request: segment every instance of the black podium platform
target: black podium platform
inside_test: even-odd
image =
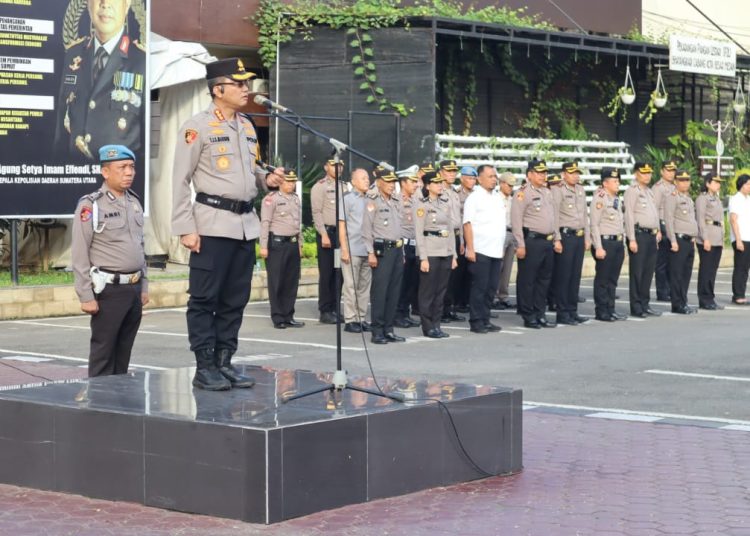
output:
[[[356,392],[323,393],[283,405],[282,396],[330,382],[329,376],[306,371],[240,367],[258,380],[255,388],[222,392],[207,392],[191,388],[192,367],[155,372],[141,372],[0,392],[0,483],[115,500],[130,501],[156,507],[264,523],[271,523],[323,510],[483,477],[462,454],[446,412],[433,402],[414,401],[401,404]],[[518,389],[408,380],[382,380],[384,389],[412,398],[436,398],[447,404],[464,448],[482,469],[494,475],[511,474],[522,469],[522,392]],[[353,384],[373,388],[371,380],[352,377]]]

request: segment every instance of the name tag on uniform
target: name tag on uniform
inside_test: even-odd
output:
[[[75,85],[77,81],[77,75],[69,74],[65,75],[64,82],[64,84],[68,84]]]

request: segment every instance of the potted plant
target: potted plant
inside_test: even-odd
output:
[[[632,104],[635,100],[635,94],[633,88],[624,86],[619,88],[618,94],[622,102],[626,105]]]
[[[668,94],[659,90],[656,90],[651,93],[651,99],[653,100],[655,107],[661,109],[667,104]]]

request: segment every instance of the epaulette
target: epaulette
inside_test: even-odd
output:
[[[606,194],[605,193],[603,190],[599,190],[597,195],[600,197],[605,197]]]
[[[319,184],[324,183],[326,182],[327,178],[328,177],[324,177],[318,181]]]
[[[525,182],[527,183],[524,183],[524,184],[520,186],[519,190],[523,190],[526,189],[529,183]]]
[[[393,193],[391,196],[394,201],[401,201],[401,195],[398,193]]]
[[[134,45],[139,49],[144,52],[147,52],[147,50],[145,46],[138,41],[140,40],[136,40],[131,43]]]
[[[69,43],[65,44],[65,50],[68,50],[73,47],[83,42],[90,37],[88,36],[83,36],[69,42]]]
[[[373,199],[377,199],[379,193],[376,189],[375,191],[368,191],[366,195],[368,198]]]
[[[90,194],[87,194],[83,196],[79,199],[79,202],[85,200],[83,199],[87,199],[93,202],[97,200],[103,196],[105,194],[100,190],[98,190]]]
[[[134,190],[130,189],[128,189],[127,192],[138,200],[140,201],[140,197]]]

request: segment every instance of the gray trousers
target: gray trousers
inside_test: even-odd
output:
[[[509,231],[506,235],[503,258],[502,268],[500,274],[499,282],[496,297],[501,300],[506,300],[509,296],[509,285],[513,263],[517,247],[516,240]]]
[[[349,323],[366,321],[366,317],[370,295],[372,272],[366,256],[351,256],[349,264],[341,262],[341,270],[343,277],[343,284],[342,293],[345,323]]]

